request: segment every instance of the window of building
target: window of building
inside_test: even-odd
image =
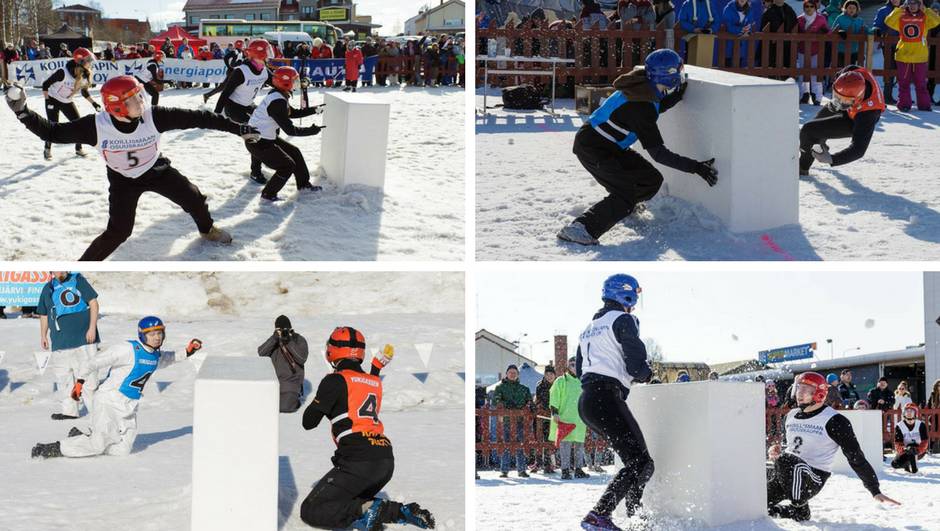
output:
[[[255,14],[251,13],[249,14],[247,14],[245,19],[251,21],[251,20],[255,20]]]

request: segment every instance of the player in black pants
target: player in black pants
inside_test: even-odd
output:
[[[808,176],[811,165],[816,161],[834,166],[847,164],[863,157],[867,150],[877,124],[886,107],[883,94],[879,85],[870,72],[863,68],[855,65],[849,65],[840,72],[833,85],[832,98],[828,104],[822,107],[814,118],[803,125],[800,130],[800,148],[799,171],[800,176]],[[830,153],[826,140],[832,138],[851,138],[851,144],[837,153]]]
[[[159,107],[145,108],[140,84],[133,76],[118,76],[106,82],[101,89],[106,111],[71,122],[59,124],[51,123],[27,108],[25,91],[17,86],[7,90],[6,101],[26,128],[44,140],[56,143],[80,143],[96,146],[106,163],[109,182],[109,219],[107,228],[87,249],[79,260],[104,260],[132,234],[137,203],[143,192],[151,191],[166,197],[192,216],[202,237],[211,241],[230,243],[232,239],[228,233],[214,225],[204,195],[185,177],[170,165],[170,161],[161,154],[159,143],[161,133],[169,130],[199,128],[219,130],[239,135],[246,139],[258,136],[250,127],[232,122],[219,115],[209,112]]]
[[[772,446],[768,453],[775,466],[768,473],[767,494],[768,512],[770,516],[805,521],[812,517],[808,501],[820,492],[829,477],[833,460],[837,451],[841,449],[853,470],[862,481],[865,487],[877,501],[901,505],[880,492],[878,477],[862,451],[849,420],[824,403],[828,390],[828,384],[823,376],[813,371],[796,376],[793,386],[797,407],[788,412],[785,424],[786,449],[782,449],[779,444]],[[791,501],[789,505],[779,505],[785,500]]]
[[[654,463],[650,456],[642,433],[626,402],[630,387],[638,382],[648,382],[652,376],[644,343],[639,338],[639,321],[630,313],[638,301],[640,286],[634,277],[619,273],[605,280],[602,292],[603,307],[595,314],[591,322],[581,335],[576,360],[577,374],[581,381],[582,391],[579,401],[579,414],[589,428],[604,437],[623,462],[623,468],[618,472],[594,507],[581,522],[582,529],[593,531],[621,529],[611,521],[610,515],[622,499],[630,517],[640,508],[644,487],[654,473]]]
[[[675,106],[682,99],[686,86],[681,58],[673,50],[661,49],[647,55],[644,67],[636,67],[629,73],[619,76],[613,84],[616,90],[579,130],[575,137],[573,151],[582,165],[609,194],[559,231],[557,237],[562,240],[585,245],[596,245],[599,237],[633,212],[637,204],[653,198],[662,185],[663,176],[655,167],[630,147],[638,140],[656,162],[678,170],[699,175],[710,186],[716,185],[718,172],[713,165],[715,159],[699,162],[676,154],[667,149],[656,122],[660,114]]]
[[[280,129],[290,136],[306,136],[318,134],[321,128],[315,125],[299,129],[293,125],[291,118],[300,118],[320,112],[321,105],[298,110],[289,106],[289,99],[299,75],[293,67],[281,66],[272,75],[272,89],[253,112],[248,125],[259,130],[260,139],[256,141],[246,141],[245,145],[255,161],[259,160],[269,167],[275,170],[275,174],[270,178],[260,194],[262,198],[269,201],[278,201],[277,195],[293,173],[295,177],[298,190],[319,191],[320,187],[311,184],[309,171],[300,149],[279,136]]]
[[[331,422],[332,437],[337,448],[332,460],[334,468],[321,478],[299,508],[301,519],[309,525],[322,528],[350,528],[372,531],[384,529],[384,523],[410,524],[422,528],[435,528],[435,521],[431,513],[416,503],[404,504],[374,497],[391,480],[394,470],[394,457],[390,440],[384,434],[384,426],[379,419],[382,397],[382,384],[378,372],[393,359],[394,349],[388,344],[373,360],[370,373],[366,375],[361,366],[364,359],[365,343],[362,333],[351,327],[338,327],[332,333],[327,343],[325,357],[335,371],[323,377],[313,401],[304,412],[302,422],[305,429],[314,430],[325,417]]]
[[[101,106],[92,99],[88,89],[91,83],[93,65],[95,57],[87,48],[78,48],[73,53],[73,59],[67,62],[65,66],[59,69],[47,78],[42,85],[43,96],[45,101],[46,117],[50,122],[57,123],[61,112],[69,121],[77,120],[80,115],[73,101],[74,95],[78,92],[94,107],[95,111],[100,111]],[[51,160],[51,142],[47,141],[44,146],[44,156],[45,160]],[[85,154],[81,144],[75,144],[75,154],[84,158]]]
[[[144,68],[134,76],[142,83],[144,89],[151,98],[150,106],[155,106],[159,104],[159,98],[160,92],[164,89],[162,64],[165,57],[164,51],[156,50],[152,58],[148,60]]]
[[[266,65],[266,61],[273,56],[270,44],[260,39],[249,43],[244,51],[245,59],[242,63],[235,66],[225,81],[218,101],[215,107],[215,113],[222,113],[231,120],[241,124],[246,124],[250,118],[255,108],[254,99],[264,85],[270,84],[271,72]],[[261,170],[261,160],[251,155],[250,178],[258,184],[265,184],[267,180]]]

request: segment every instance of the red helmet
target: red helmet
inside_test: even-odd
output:
[[[362,333],[351,327],[345,326],[335,328],[327,342],[325,355],[328,362],[333,365],[344,359],[351,359],[361,362],[364,360],[365,350],[365,341]]]
[[[142,85],[134,76],[123,75],[112,78],[105,82],[101,89],[101,96],[104,103],[105,110],[113,116],[125,118],[128,117],[128,110],[126,104],[126,100],[138,94],[142,89]]]
[[[234,44],[236,49],[241,50],[243,49],[243,41],[241,40],[237,40]]]
[[[858,101],[864,96],[866,89],[866,81],[864,76],[860,73],[856,71],[849,71],[839,76],[834,83],[833,88],[833,92],[844,98],[852,101],[853,103]]]
[[[828,385],[825,377],[818,373],[814,372],[805,372],[796,377],[793,386],[804,385],[814,388],[813,397],[813,401],[817,403],[822,403],[826,398],[828,391]]]
[[[278,89],[288,93],[292,92],[295,82],[299,76],[298,72],[293,67],[287,66],[281,66],[275,70],[271,84]]]
[[[902,415],[904,418],[908,418],[907,412],[912,410],[913,414],[910,418],[917,419],[920,415],[920,411],[918,405],[911,403],[907,403],[903,408]]]
[[[162,62],[165,58],[165,53],[161,50],[156,50],[153,55],[153,60],[157,62]]]
[[[72,55],[73,59],[77,64],[82,65],[86,63],[93,63],[95,60],[95,56],[91,51],[84,47],[80,47],[75,50]]]
[[[265,61],[272,56],[270,43],[262,39],[258,39],[250,42],[244,50],[244,53],[246,57],[260,61]]]

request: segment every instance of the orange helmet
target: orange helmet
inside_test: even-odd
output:
[[[849,71],[839,76],[834,83],[833,87],[833,91],[841,97],[852,101],[853,103],[858,101],[864,96],[866,89],[866,81],[864,77],[861,73],[854,71]]]
[[[365,342],[364,337],[361,332],[351,327],[344,326],[335,328],[327,342],[326,349],[326,359],[333,366],[340,361],[344,359],[351,359],[361,362],[364,360],[365,352]]]
[[[904,406],[902,413],[902,417],[906,418],[917,419],[920,415],[920,411],[918,405],[911,403],[909,403]],[[912,411],[912,415],[908,416],[908,411]]]
[[[153,60],[157,62],[161,62],[165,59],[165,55],[163,51],[161,50],[155,50],[153,56]]]
[[[276,88],[282,91],[290,93],[293,89],[295,81],[298,79],[299,75],[297,71],[292,67],[288,66],[281,66],[275,70],[271,84]]]
[[[105,82],[101,89],[101,96],[104,103],[105,110],[113,116],[125,118],[128,117],[128,110],[126,104],[126,100],[138,94],[142,89],[142,85],[134,76],[123,75],[112,78]]]
[[[263,62],[273,55],[271,52],[271,47],[269,43],[261,38],[250,42],[244,50],[245,57]]]
[[[80,47],[75,50],[72,55],[74,62],[80,65],[89,64],[95,62],[95,56],[91,51],[84,47]]]

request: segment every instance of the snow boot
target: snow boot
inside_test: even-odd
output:
[[[502,478],[508,478],[508,472],[501,472],[499,477]]]
[[[918,469],[916,460],[916,456],[912,456],[911,460],[910,461],[910,470],[909,470],[911,474],[916,474],[918,473]]]
[[[43,153],[44,159],[48,161],[52,159],[51,150],[51,148],[44,148]]]
[[[808,504],[804,504],[798,505],[793,504],[789,505],[776,505],[768,508],[768,515],[772,517],[790,519],[797,521],[809,521],[811,513]]]
[[[87,156],[87,154],[84,150],[80,148],[76,148],[75,153],[76,156],[83,157],[83,158]]]
[[[597,239],[590,235],[582,223],[575,221],[567,225],[557,233],[557,238],[566,241],[583,245],[596,245],[599,243]]]
[[[564,480],[568,480],[572,479],[571,473],[570,469],[563,469],[562,472],[561,479]]]
[[[590,477],[590,475],[585,472],[579,467],[574,469],[574,477],[578,479],[582,479]]]
[[[424,529],[431,529],[435,528],[435,521],[433,515],[427,510],[423,508],[417,503],[410,503],[399,507],[400,519],[394,523],[405,524],[409,524]]]
[[[518,472],[518,477],[523,478],[528,478],[531,476],[524,470]]]
[[[435,528],[435,521],[432,514],[415,502],[405,505],[398,502],[381,499],[375,499],[370,506],[359,519],[353,522],[351,526],[354,529],[368,531],[378,531],[385,528],[384,523],[393,523],[411,525],[424,529]]]
[[[268,182],[266,177],[260,172],[256,174],[254,173],[250,174],[250,179],[254,182],[260,185],[264,185]]]
[[[60,413],[55,413],[51,415],[51,419],[54,420],[72,420],[77,419],[80,417],[76,416],[67,415]]]
[[[601,515],[591,510],[584,518],[581,523],[581,528],[590,531],[623,531],[620,527],[616,526],[612,521],[609,516]]]
[[[322,190],[322,186],[313,185],[308,183],[298,186],[298,190],[302,192],[309,193],[318,192]]]
[[[381,519],[384,500],[375,499],[370,506],[359,519],[355,520],[351,525],[352,529],[364,531],[380,531],[385,528]]]
[[[60,448],[60,444],[57,440],[56,442],[44,444],[39,442],[32,450],[31,453],[31,458],[46,458],[63,457]]]
[[[213,225],[207,233],[201,234],[202,238],[203,238],[209,241],[217,242],[225,244],[230,244],[232,241],[232,236],[226,231]]]
[[[76,427],[73,426],[68,433],[67,437],[71,438],[72,437],[80,436],[85,435],[83,432]]]

